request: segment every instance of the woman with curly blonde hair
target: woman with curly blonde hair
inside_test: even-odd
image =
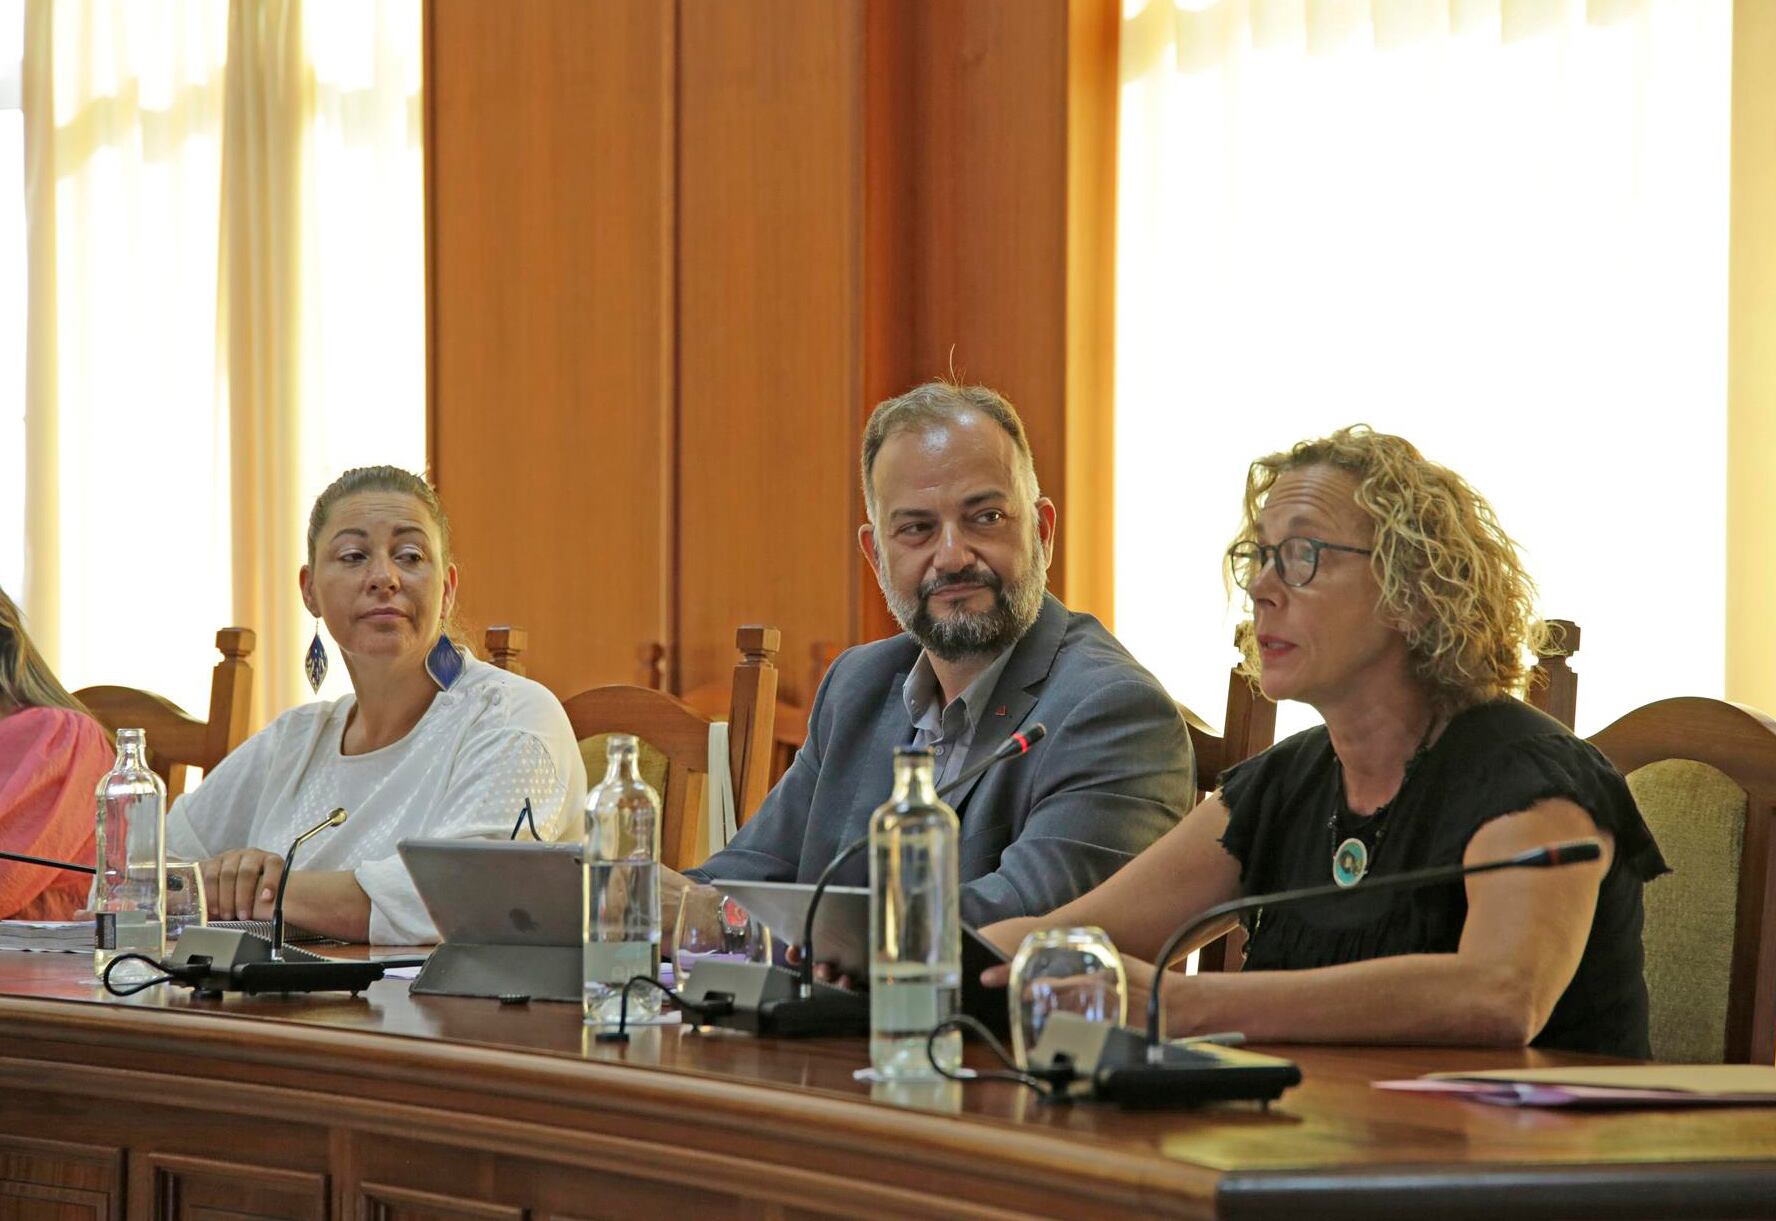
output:
[[[1034,926],[1101,924],[1127,956],[1152,959],[1169,933],[1193,914],[1239,896],[1335,882],[1361,891],[1363,878],[1505,856],[1550,842],[1595,837],[1605,845],[1601,861],[1554,870],[1497,872],[1438,887],[1256,912],[1247,922],[1247,958],[1240,973],[1164,976],[1170,1033],[1236,1029],[1256,1040],[1528,1045],[1642,1057],[1649,1055],[1641,949],[1642,886],[1666,867],[1620,775],[1588,744],[1519,699],[1544,628],[1533,612],[1533,585],[1488,503],[1459,475],[1426,459],[1406,440],[1355,426],[1259,459],[1249,468],[1241,528],[1228,554],[1228,577],[1249,596],[1254,621],[1245,667],[1270,699],[1307,702],[1325,721],[1226,771],[1217,790],[1160,841],[1096,890],[1045,918],[995,925],[989,935],[1009,948]],[[1131,1008],[1145,1005],[1153,969],[1130,963]]]

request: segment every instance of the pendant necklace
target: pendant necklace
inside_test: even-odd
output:
[[[1401,782],[1393,797],[1376,809],[1365,824],[1375,829],[1373,847],[1357,835],[1340,838],[1341,814],[1348,809],[1343,786],[1342,764],[1334,753],[1335,784],[1332,808],[1327,824],[1330,835],[1332,878],[1336,885],[1347,888],[1357,885],[1372,867],[1388,829],[1387,816],[1404,792],[1419,762],[1427,753],[1438,719],[1434,716],[1427,726],[1423,736],[1405,766]]]

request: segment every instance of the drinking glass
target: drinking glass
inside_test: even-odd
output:
[[[674,941],[674,985],[682,991],[696,963],[710,959],[743,962],[770,962],[771,937],[769,929],[751,916],[740,904],[710,885],[695,885],[685,891],[680,908]]]
[[[1014,1055],[1019,1067],[1028,1067],[1028,1058],[1050,1013],[1072,1012],[1093,1021],[1122,1024],[1126,1016],[1127,981],[1121,958],[1104,930],[1094,926],[1039,930],[1026,936],[1013,960],[1008,990]]]
[[[207,906],[200,865],[196,863],[168,860],[166,864],[166,881],[165,936],[169,941],[178,937],[185,927],[207,924]]]

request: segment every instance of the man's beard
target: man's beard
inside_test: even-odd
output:
[[[994,656],[1021,639],[1039,617],[1046,586],[1045,556],[1039,539],[1034,540],[1024,576],[1007,587],[997,574],[981,564],[959,573],[946,574],[922,583],[916,597],[905,597],[889,584],[886,563],[878,563],[878,582],[888,606],[899,625],[935,657],[953,663],[973,657]],[[992,591],[994,604],[989,610],[978,612],[959,610],[942,619],[932,614],[929,604],[931,594],[959,585],[978,585]]]

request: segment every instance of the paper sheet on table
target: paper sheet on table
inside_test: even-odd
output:
[[[1376,1088],[1413,1092],[1450,1094],[1496,1105],[1562,1107],[1682,1107],[1736,1105],[1776,1105],[1776,1066],[1740,1065],[1651,1065],[1642,1065],[1437,1073],[1414,1079],[1374,1083]]]

